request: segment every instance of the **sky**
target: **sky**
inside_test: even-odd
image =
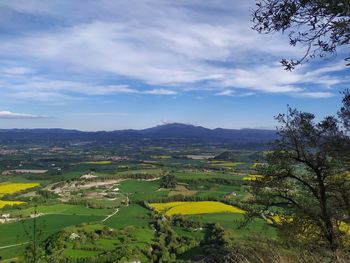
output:
[[[297,58],[303,55],[303,47],[290,47],[286,36],[279,34],[261,35],[252,30],[251,15],[255,2],[251,0],[101,0],[52,0],[48,1],[34,0],[0,0],[0,128],[62,128],[95,131],[99,130],[140,129],[173,122],[187,123],[212,128],[274,128],[276,124],[273,116],[287,110],[287,105],[306,111],[315,113],[318,118],[327,115],[335,115],[340,106],[341,91],[348,87],[350,69],[345,66],[341,49],[337,56],[325,59],[316,59],[290,72],[284,70],[279,62],[283,58]]]

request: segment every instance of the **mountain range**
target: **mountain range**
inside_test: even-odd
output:
[[[140,130],[134,130],[130,129],[124,130],[88,132],[76,130],[56,129],[0,129],[0,142],[17,141],[25,141],[29,142],[42,141],[117,141],[143,140],[147,139],[152,140],[188,140],[202,142],[239,143],[237,144],[248,143],[266,143],[276,138],[276,132],[272,130],[256,129],[227,129],[221,128],[211,129],[187,124],[177,123],[173,123]]]

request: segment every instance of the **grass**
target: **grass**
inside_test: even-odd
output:
[[[202,241],[205,236],[205,231],[203,230],[192,231],[185,229],[181,227],[176,226],[172,226],[172,228],[176,233],[177,234],[182,237],[193,237],[197,240],[200,241],[201,239]]]
[[[233,185],[215,184],[211,184],[205,183],[207,184],[200,185],[196,185],[196,190],[198,190],[198,192],[194,195],[196,196],[206,198],[224,198],[228,194],[234,192],[238,195],[234,197],[229,197],[232,198],[242,198],[247,193],[244,193],[244,189],[242,186],[238,185]]]
[[[13,260],[15,259],[18,259],[19,257],[23,256],[24,252],[25,244],[24,244],[22,245],[21,245],[4,249],[0,249],[0,255],[4,260],[0,262],[3,263],[7,262],[9,263],[18,262]],[[9,259],[8,261],[4,259]]]
[[[96,216],[105,216],[111,213],[111,209],[96,209],[88,208],[84,206],[80,205],[62,204],[56,204],[47,206],[41,205],[37,206],[37,213],[48,214],[52,214],[73,215]],[[20,216],[27,217],[34,213],[35,208],[34,207],[30,207],[30,208],[14,210],[8,212],[12,216],[17,217],[15,216]]]
[[[256,236],[260,235],[265,236],[272,238],[276,238],[277,234],[276,229],[270,225],[266,223],[266,221],[262,219],[256,219],[254,220],[246,226],[240,227],[245,217],[241,214],[233,213],[214,213],[216,214],[194,215],[185,216],[192,220],[207,223],[216,223],[221,225],[225,229],[233,233],[234,237],[249,237]]]
[[[219,213],[224,212],[237,213],[241,214],[246,212],[239,208],[219,202],[211,201],[202,201],[198,202],[180,202],[158,203],[154,203],[149,205],[157,211],[165,213],[165,215],[170,216],[177,214],[187,215],[196,214]]]
[[[126,207],[121,208],[118,213],[113,216],[103,223],[106,225],[113,228],[121,228],[129,226],[142,227],[148,228],[150,223],[150,211],[147,209],[141,206],[136,204],[133,204]]]
[[[239,180],[243,177],[226,173],[219,172],[205,171],[187,170],[183,170],[181,171],[177,171],[173,173],[178,180],[181,181],[191,180],[208,179],[235,179]]]
[[[121,193],[123,193],[128,194],[131,200],[136,201],[144,201],[158,199],[164,197],[168,195],[169,190],[159,190],[160,188],[160,180],[150,181],[127,180],[125,180],[117,187],[119,188]]]

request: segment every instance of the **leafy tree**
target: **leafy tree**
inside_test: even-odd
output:
[[[350,90],[346,90],[343,94],[344,94],[343,100],[342,101],[343,105],[340,110],[338,114],[342,121],[344,126],[347,130],[350,130]]]
[[[175,188],[177,183],[176,177],[173,175],[165,175],[167,176],[163,176],[162,179],[161,183],[161,187],[166,188]]]
[[[315,57],[323,57],[331,54],[335,54],[338,48],[350,44],[350,0],[263,0],[257,2],[257,7],[253,14],[252,20],[254,24],[253,29],[261,33],[267,34],[277,32],[288,32],[290,45],[295,46],[299,44],[303,45],[306,49],[304,56],[296,60],[281,59],[281,62],[285,69],[292,70],[298,65]],[[346,60],[350,59],[348,56]]]
[[[333,116],[329,116],[316,123],[314,114],[303,112],[289,108],[287,114],[279,114],[276,118],[281,125],[278,131],[279,138],[272,144],[272,149],[265,157],[266,164],[262,165],[257,169],[264,176],[253,183],[252,192],[254,197],[252,201],[255,205],[254,213],[268,217],[283,229],[293,233],[288,233],[288,238],[295,237],[300,239],[305,238],[312,238],[316,241],[320,240],[334,251],[342,244],[341,240],[344,232],[340,226],[350,219],[350,181],[349,174],[350,164],[349,160],[350,146],[350,139],[342,124],[342,120]],[[349,101],[346,95],[344,101]],[[276,214],[283,215],[278,217]]]
[[[207,232],[205,238],[201,241],[201,246],[206,256],[203,262],[238,262],[236,261],[230,261],[224,260],[226,255],[230,254],[233,248],[234,243],[233,242],[233,237],[230,232],[226,231],[218,224],[208,224],[207,228]]]

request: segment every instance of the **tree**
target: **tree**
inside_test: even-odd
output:
[[[350,179],[349,175],[350,167],[349,157],[350,149],[350,139],[345,130],[342,119],[332,116],[326,117],[319,122],[315,122],[315,116],[310,113],[301,112],[295,109],[289,108],[287,114],[280,114],[274,118],[282,125],[278,130],[278,139],[273,143],[272,148],[266,155],[264,164],[257,168],[263,176],[252,184],[252,192],[254,197],[252,201],[255,206],[253,210],[255,214],[263,214],[264,217],[268,217],[283,229],[293,232],[295,237],[312,238],[316,241],[321,240],[323,244],[328,245],[334,252],[342,244],[341,240],[345,233],[340,226],[350,219]],[[348,94],[343,99],[348,102]]]
[[[167,176],[163,176],[162,179],[161,183],[161,187],[166,188],[175,188],[177,183],[176,177],[173,175],[165,175]]]
[[[347,130],[350,130],[350,90],[346,90],[343,94],[344,96],[342,101],[343,105],[338,113],[338,114],[342,121],[344,126]]]
[[[35,263],[45,262],[44,261],[45,254],[43,249],[39,246],[39,244],[42,240],[44,226],[42,224],[38,224],[37,219],[39,215],[38,216],[37,209],[37,205],[34,206],[33,221],[32,219],[33,223],[32,227],[26,228],[24,224],[23,225],[25,233],[27,237],[30,241],[26,248],[25,253],[26,262]]]
[[[350,44],[350,0],[263,0],[258,2],[256,10],[254,10],[252,20],[254,24],[253,29],[261,33],[267,34],[277,32],[288,33],[290,45],[295,46],[299,44],[303,45],[306,49],[304,56],[296,60],[281,59],[281,62],[285,69],[292,70],[298,65],[315,57],[323,57],[331,54],[335,54],[338,48]],[[344,59],[350,60],[350,55]]]

